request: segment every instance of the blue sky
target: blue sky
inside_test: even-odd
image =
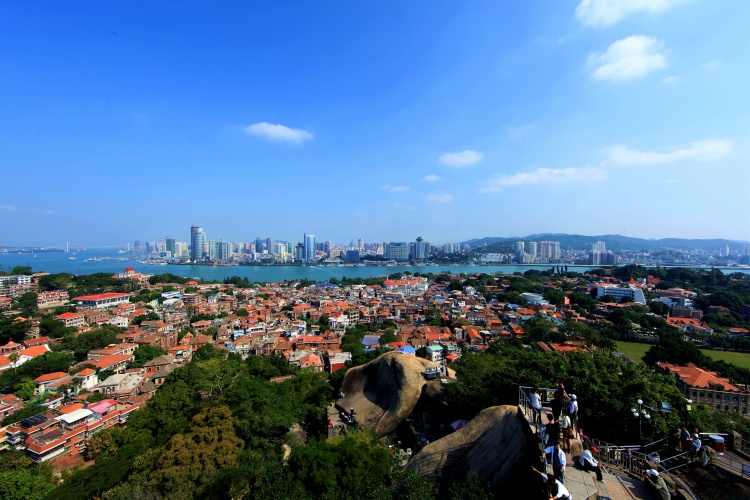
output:
[[[3,4],[0,19],[0,245],[53,245],[68,241],[90,246],[171,236],[187,242],[190,223],[199,222],[211,240],[251,241],[257,236],[299,241],[305,231],[334,242],[426,239],[438,243],[488,236],[520,236],[541,232],[667,237],[750,239],[748,158],[750,133],[750,2],[693,0],[587,0],[523,2],[346,2],[47,2]]]

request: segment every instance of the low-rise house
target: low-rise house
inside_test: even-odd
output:
[[[97,388],[97,391],[105,394],[119,401],[127,400],[131,396],[137,395],[140,388],[145,381],[144,377],[136,373],[116,373],[100,383]]]
[[[12,415],[22,408],[23,404],[22,400],[13,394],[7,394],[3,395],[0,395],[0,422],[4,419],[11,415]]]
[[[55,372],[42,375],[34,379],[34,381],[37,386],[36,390],[37,394],[39,394],[48,391],[48,385],[56,381],[69,377],[68,373],[60,371],[61,372]]]
[[[745,416],[750,416],[748,401],[750,395],[747,390],[739,387],[726,378],[721,377],[715,372],[702,369],[692,364],[685,366],[674,365],[661,362],[657,364],[661,373],[674,375],[677,386],[685,396],[696,403],[705,404],[715,408],[733,412]]]
[[[117,355],[133,355],[134,352],[138,345],[134,343],[121,343],[119,344],[113,344],[103,348],[90,350],[86,358],[94,361],[102,358],[106,356]]]
[[[133,355],[122,355],[117,354],[105,356],[94,361],[93,363],[96,368],[101,371],[106,370],[110,370],[118,373],[124,371],[129,363],[133,361]]]
[[[85,368],[73,375],[73,384],[77,386],[79,390],[83,389],[90,390],[94,388],[99,382],[97,373],[94,369],[90,368]]]
[[[81,313],[66,312],[58,315],[56,317],[57,320],[62,321],[65,327],[73,327],[77,328],[85,325],[85,316]]]

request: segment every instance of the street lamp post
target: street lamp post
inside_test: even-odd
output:
[[[634,418],[637,418],[639,423],[639,440],[642,441],[642,417],[649,421],[651,417],[643,408],[643,400],[639,398],[637,401],[638,405],[638,410],[631,408],[631,412],[633,413]]]

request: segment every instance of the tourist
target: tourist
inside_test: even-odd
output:
[[[557,385],[557,389],[555,390],[553,399],[550,404],[553,416],[555,420],[559,420],[562,410],[564,406],[564,401],[568,396],[563,385],[562,381],[558,380]]]
[[[548,422],[545,426],[544,430],[545,436],[545,442],[546,446],[553,446],[559,442],[560,428],[560,424],[554,420],[553,414],[547,414]]]
[[[653,469],[648,469],[643,472],[646,481],[655,491],[658,497],[662,500],[670,500],[671,498],[669,490],[667,484],[657,471]]]
[[[693,437],[692,443],[691,454],[694,458],[698,457],[702,447],[702,442],[699,435],[696,433]]]
[[[681,448],[683,452],[688,451],[692,446],[692,440],[689,432],[684,424],[680,432],[680,436]]]
[[[566,453],[571,453],[571,439],[573,434],[572,431],[572,425],[569,416],[567,415],[567,411],[564,411],[561,418],[559,422],[560,427],[562,431],[563,441],[563,448]]]
[[[586,445],[582,454],[579,459],[579,462],[582,468],[586,471],[594,471],[596,474],[598,482],[604,482],[600,465],[594,458],[590,450],[590,446]]]
[[[555,500],[572,500],[572,497],[564,485],[564,484],[552,477],[538,471],[532,466],[532,470],[541,476],[545,483],[546,484],[549,498]]]
[[[575,394],[570,394],[570,401],[568,409],[568,414],[570,418],[572,427],[574,429],[578,429],[578,413],[579,409],[577,397]]]
[[[531,392],[531,405],[533,413],[533,418],[535,426],[538,428],[541,426],[541,414],[542,408],[541,399],[539,395],[538,388],[534,387]]]
[[[571,495],[564,485],[564,484],[557,480],[548,480],[549,490],[549,498],[553,500],[573,500]]]
[[[559,441],[556,445],[545,448],[544,453],[544,458],[550,457],[549,461],[552,465],[554,478],[564,484],[564,474],[566,467],[566,455],[560,447]]]

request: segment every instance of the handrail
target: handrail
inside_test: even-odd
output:
[[[661,462],[652,462],[646,454],[640,451],[643,447],[634,445],[630,446],[620,446],[597,439],[590,436],[585,436],[585,440],[597,449],[596,457],[601,463],[611,466],[629,474],[635,474],[642,477],[644,471],[653,467],[648,462],[654,463],[658,471],[668,476],[693,500],[698,500],[689,487],[681,480],[673,475],[670,470],[664,467]],[[533,415],[531,409],[530,386],[519,386],[519,404],[527,415]],[[541,395],[545,395],[555,389],[538,387]],[[542,433],[538,432],[540,443],[542,438]],[[544,467],[546,471],[547,464],[545,458]],[[645,446],[655,445],[658,441]],[[750,451],[750,442],[747,447]]]

